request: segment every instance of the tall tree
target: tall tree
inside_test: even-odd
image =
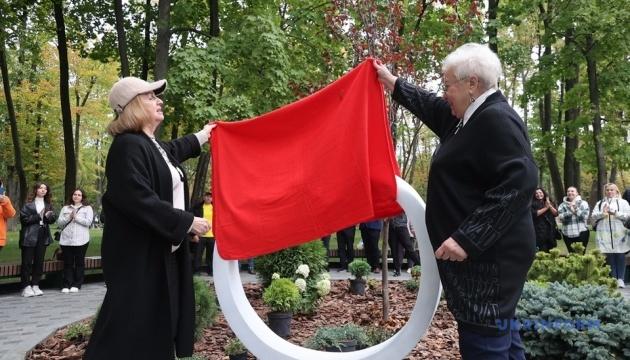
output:
[[[587,65],[587,73],[589,93],[589,97],[591,105],[592,124],[593,132],[593,140],[595,148],[595,152],[597,173],[597,186],[594,198],[599,199],[603,196],[602,191],[607,178],[605,153],[601,138],[602,128],[602,124],[600,104],[600,91],[598,85],[598,79],[597,60],[595,54],[598,44],[595,42],[593,34],[586,34],[586,46],[583,50]]]
[[[154,74],[155,79],[165,79],[168,71],[171,30],[170,26],[171,0],[159,0],[158,8],[157,31],[156,56]]]
[[[126,33],[124,26],[124,16],[122,0],[114,0],[115,23],[117,36],[118,49],[120,61],[121,69],[121,77],[128,77],[130,74],[129,68],[129,64],[127,52],[127,48]]]
[[[499,0],[488,0],[488,23],[486,28],[489,41],[488,40],[488,45],[491,50],[497,54],[498,54],[498,42],[497,37],[498,29],[497,18],[497,14],[499,6]]]
[[[546,83],[542,101],[541,122],[541,126],[544,142],[544,149],[546,160],[553,186],[555,199],[560,199],[564,191],[564,187],[561,176],[555,152],[552,149],[553,142],[552,125],[552,90],[553,82]],[[540,62],[541,71],[545,71],[545,67],[551,66],[552,62],[552,44],[553,38],[550,26],[553,14],[553,10],[552,1],[547,1],[546,6],[543,2],[539,3],[539,9],[543,24],[542,44],[544,48],[543,57]]]
[[[573,124],[575,124],[580,113],[579,108],[575,101],[566,101],[564,120],[565,136],[564,177],[565,187],[573,186],[579,189],[581,188],[580,163],[576,157],[575,153],[579,145],[579,139],[577,133],[579,128]],[[565,37],[566,50],[570,51],[568,58],[569,62],[566,69],[566,73],[564,77],[565,95],[565,99],[570,98],[579,82],[579,75],[580,69],[579,64],[576,60],[576,55],[573,49],[573,37],[574,29],[570,28],[566,30]]]
[[[5,43],[6,33],[6,27],[1,26],[5,24],[5,19],[4,14],[6,9],[1,9],[3,10],[0,14],[0,69],[2,77],[4,94],[8,112],[8,118],[10,125],[15,165],[15,170],[18,176],[19,188],[19,196],[17,204],[19,208],[20,206],[25,203],[27,191],[27,186],[25,173],[22,161],[22,153],[16,115],[11,92],[11,87],[9,77],[8,67],[6,59],[6,47]]]
[[[64,142],[65,164],[66,166],[64,188],[64,198],[69,198],[76,187],[76,173],[77,175],[76,161],[73,143],[72,120],[69,92],[69,71],[67,41],[66,37],[64,15],[63,0],[52,0],[56,27],[57,39],[57,46],[59,54],[59,90],[62,120]]]
[[[140,78],[147,80],[148,78],[149,67],[149,63],[151,48],[151,35],[152,9],[151,0],[146,0],[144,10],[145,15],[144,22],[144,43],[143,41],[144,56],[142,56],[142,62],[140,74]]]

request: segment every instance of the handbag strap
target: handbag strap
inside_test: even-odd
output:
[[[58,230],[61,232],[73,221],[68,221],[63,227]],[[84,207],[84,205],[81,205],[76,211],[76,213],[78,213],[80,209]]]

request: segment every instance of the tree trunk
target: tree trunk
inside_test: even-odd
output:
[[[382,243],[381,258],[382,268],[381,272],[382,276],[382,283],[387,285],[388,281],[388,249],[389,229],[390,223],[389,219],[384,221],[382,231]],[[388,286],[383,286],[382,290],[383,292],[383,321],[387,322],[389,318],[389,311],[390,307],[389,300],[389,292]]]
[[[154,79],[157,80],[165,79],[168,71],[168,64],[171,32],[170,27],[170,0],[159,0],[158,8],[157,33],[156,54],[154,72]],[[155,136],[160,137],[163,130],[163,126],[159,126],[156,131]]]
[[[193,191],[191,195],[191,202],[194,204],[202,201],[205,188],[207,176],[210,160],[210,152],[204,151],[199,156],[196,168],[196,174],[193,186]]]
[[[566,187],[574,186],[578,189],[581,189],[580,178],[580,165],[575,156],[575,152],[579,145],[577,133],[577,129],[570,131],[571,125],[579,116],[579,107],[573,107],[567,109],[564,116],[565,126],[565,146],[564,169],[564,179]],[[579,64],[575,62],[571,64],[572,72],[565,80],[565,94],[568,95],[575,87],[578,83],[579,79]],[[565,35],[565,43],[569,46],[573,46],[573,29],[568,29]]]
[[[487,35],[489,39],[489,47],[494,53],[498,54],[497,30],[498,32],[496,21],[497,17],[497,13],[499,2],[499,0],[488,0],[488,16]]]
[[[72,120],[69,96],[69,71],[67,47],[63,9],[63,0],[53,0],[58,45],[60,77],[60,98],[62,119],[65,154],[65,162],[66,168],[65,175],[64,198],[69,198],[76,186],[76,168],[72,129]]]
[[[27,186],[25,172],[23,167],[20,140],[15,110],[12,98],[11,89],[8,72],[8,66],[6,61],[5,44],[5,30],[3,27],[0,31],[0,67],[3,83],[4,96],[6,102],[13,146],[15,167],[15,171],[17,174],[19,186],[19,196],[17,200],[16,209],[19,209],[26,202]],[[0,18],[2,18],[1,13]]]
[[[213,37],[218,37],[220,32],[219,21],[219,1],[217,0],[209,0],[210,13],[210,17],[211,23],[210,22],[211,33]]]
[[[618,170],[617,163],[615,162],[612,164],[610,176],[608,182],[611,183],[615,183],[616,181]],[[623,188],[621,192],[623,193]]]
[[[43,123],[42,114],[42,103],[40,99],[37,102],[35,114],[36,114],[36,119],[35,138],[33,151],[34,165],[34,179],[36,182],[40,182],[42,178],[41,167],[42,157],[42,149],[41,145],[42,141],[42,127]]]
[[[82,101],[78,92],[78,86],[76,87],[75,92],[75,98],[76,102],[77,110],[75,114],[75,133],[74,137],[75,153],[75,161],[77,169],[79,168],[80,158],[80,137],[81,115],[81,109],[84,108],[94,86],[97,78],[93,75],[90,79],[90,84]]]
[[[171,34],[170,25],[170,0],[160,0],[158,7],[157,34],[156,54],[154,74],[156,80],[165,79],[168,71],[168,65],[170,38]]]
[[[127,49],[126,34],[124,26],[124,16],[123,9],[122,0],[114,0],[115,25],[117,34],[118,48],[120,58],[121,68],[121,77],[127,77],[130,75],[128,57],[127,53]]]
[[[595,199],[601,199],[602,195],[603,187],[606,182],[606,172],[605,155],[603,145],[601,141],[601,125],[600,104],[598,82],[597,65],[594,52],[595,44],[592,35],[587,35],[587,50],[585,54],[587,65],[587,69],[589,89],[589,97],[591,105],[593,136],[597,168],[597,186],[596,193],[593,194]]]
[[[150,35],[152,16],[152,11],[151,0],[146,0],[145,7],[144,39],[143,50],[144,55],[142,58],[142,66],[141,73],[140,77],[145,80],[148,80],[149,60],[151,51],[150,47],[151,43]]]
[[[557,199],[562,196],[564,188],[562,181],[558,164],[553,147],[553,135],[551,131],[552,124],[551,91],[551,84],[550,88],[546,89],[543,98],[543,102],[541,116],[541,129],[543,137],[549,139],[544,144],[544,151],[552,184],[554,195]],[[550,33],[550,24],[551,4],[545,9],[542,3],[538,6],[543,21],[544,33],[542,37],[544,46],[543,57],[550,58],[551,54],[552,39]],[[543,65],[540,65],[542,70]]]
[[[195,180],[193,186],[192,194],[191,198],[193,202],[201,202],[206,186],[210,159],[210,152],[203,152],[198,159],[197,166],[197,170],[195,174]],[[219,7],[218,0],[208,0],[210,11],[210,23],[211,33],[213,37],[218,37],[220,33],[219,22]],[[218,74],[215,69],[213,73],[213,82],[216,89]]]

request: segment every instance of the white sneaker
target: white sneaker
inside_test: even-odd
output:
[[[617,279],[618,287],[621,288],[625,288],[625,284],[623,279]]]
[[[40,296],[44,294],[42,290],[40,289],[38,285],[34,285],[36,286],[32,286],[32,290],[35,296]]]
[[[63,293],[68,293],[71,291],[67,288],[64,288],[60,291]]]
[[[31,297],[35,296],[35,294],[32,287],[30,285],[26,287],[25,287],[22,292],[21,296],[24,297]]]
[[[78,293],[79,291],[80,290],[76,287],[71,287],[70,290],[71,293]]]

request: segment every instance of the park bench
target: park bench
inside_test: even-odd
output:
[[[6,264],[0,264],[0,278],[20,276],[21,272],[21,264],[17,263],[8,263]],[[51,274],[59,272],[63,270],[63,261],[59,260],[45,260],[43,266],[43,274]],[[91,256],[85,258],[85,270],[97,269],[101,269],[101,256]]]

